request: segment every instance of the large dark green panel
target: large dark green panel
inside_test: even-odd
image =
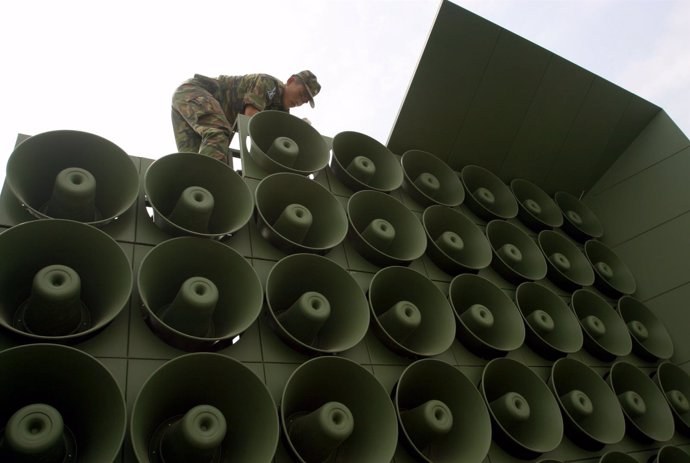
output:
[[[403,104],[388,142],[389,149],[398,154],[410,149],[423,149],[446,160],[457,135],[461,122],[465,119],[494,47],[500,30],[497,26],[449,2],[443,2]]]
[[[688,138],[677,126],[664,111],[660,110],[640,132],[637,137],[628,147],[608,171],[604,173],[589,194],[592,198],[596,195],[607,189],[664,159],[682,150],[690,145]]]
[[[690,230],[690,211],[668,222],[661,224],[653,229],[613,248],[622,260],[627,264],[637,281],[637,291],[635,296],[641,300],[645,300],[684,285],[690,280],[690,246],[688,246],[688,230]]]
[[[579,196],[581,192],[589,188],[589,182],[600,161],[605,154],[605,150],[628,105],[632,95],[628,92],[603,79],[597,77],[594,81],[568,136],[561,152],[554,159],[549,173],[541,187],[548,192],[553,192],[557,190],[563,190]]]
[[[684,150],[622,181],[594,196],[587,202],[591,209],[601,219],[604,229],[604,241],[612,246],[625,241],[675,217],[690,211],[690,191],[687,180],[690,169],[690,146]]]
[[[688,329],[688,315],[687,310],[690,299],[690,282],[689,282],[675,289],[662,294],[649,300],[645,301],[645,305],[657,315],[664,324],[670,335],[674,343],[674,354],[670,361],[676,364],[679,364],[690,361],[690,339],[687,335]]]
[[[467,164],[477,164],[494,172],[498,171],[523,122],[553,54],[510,32],[503,29],[471,107],[461,128],[449,158],[449,164],[457,170]]]
[[[594,78],[593,74],[562,58],[554,55],[552,58],[522,125],[498,173],[501,178],[507,181],[517,178],[525,178],[538,184],[543,183],[551,165],[554,155],[560,152]]]

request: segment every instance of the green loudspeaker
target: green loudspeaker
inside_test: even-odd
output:
[[[380,266],[395,265],[406,265],[424,254],[427,243],[424,227],[418,218],[398,200],[384,193],[368,190],[364,190],[355,193],[350,198],[347,205],[347,209],[350,225],[349,231],[352,245],[360,255],[369,261]]]
[[[390,192],[400,187],[403,181],[403,171],[399,160],[388,148],[369,136],[357,132],[347,131],[337,134],[333,139],[332,156],[330,162],[330,167],[340,181],[349,188],[354,191],[369,189],[384,192]]]
[[[607,377],[607,382],[617,396],[626,419],[629,434],[640,441],[647,442],[653,441],[664,442],[670,440],[674,434],[674,419],[670,408],[662,392],[644,372],[632,364],[622,361],[614,363]]]
[[[609,297],[615,298],[625,295],[633,294],[636,290],[636,280],[627,266],[614,251],[602,243],[596,240],[590,240],[585,243],[585,253],[595,272],[595,287]]]
[[[272,398],[266,387],[254,372],[235,359],[214,353],[194,353],[181,356],[167,362],[151,375],[138,393],[131,412],[130,433],[133,451],[139,463],[210,463],[232,461],[271,462],[278,444],[279,428],[277,412]]]
[[[26,209],[33,215],[40,218],[59,218],[75,220],[97,226],[106,225],[127,211],[137,199],[139,188],[139,178],[135,165],[123,150],[108,140],[89,133],[65,130],[42,133],[29,138],[16,147],[7,163],[7,182],[10,189]]]
[[[565,232],[576,240],[583,243],[590,239],[597,239],[602,237],[604,233],[603,227],[598,217],[594,214],[592,210],[576,197],[564,191],[555,192],[554,200],[561,210],[564,219],[562,228]]]
[[[563,299],[545,286],[532,282],[525,282],[517,287],[515,299],[518,307],[527,327],[527,333],[526,340],[530,347],[543,357],[552,359],[575,353],[581,349],[583,344],[583,336],[578,320]]]
[[[525,328],[518,309],[513,302],[502,290],[489,280],[473,274],[466,274],[455,277],[452,281],[449,288],[449,299],[455,314],[457,324],[458,338],[466,347],[481,357],[490,358],[506,355],[507,353],[520,347],[525,339]]]
[[[282,172],[290,172],[306,176],[322,169],[328,164],[329,152],[328,146],[322,136],[308,123],[299,118],[282,111],[266,110],[252,116],[248,124],[248,132],[251,139],[250,154],[252,160],[260,167],[269,173]]]
[[[617,398],[611,389],[600,375],[582,362],[569,358],[563,358],[556,361],[552,368],[549,385],[561,408],[565,423],[566,434],[579,446],[588,450],[599,450],[606,445],[615,444],[621,441],[625,434],[625,419]]]
[[[432,261],[444,271],[451,275],[467,272],[476,272],[486,267],[491,263],[492,257],[491,247],[486,237],[478,226],[466,216],[459,211],[442,205],[432,205],[425,210],[422,217],[422,221],[427,237],[427,246],[426,251]]]
[[[553,199],[539,187],[533,183],[525,179],[513,179],[510,183],[510,188],[518,203],[518,217],[522,223],[526,225],[531,229],[536,232],[546,229],[560,227],[563,223],[563,219],[561,211]]]
[[[613,452],[608,452],[601,456],[597,463],[639,463],[635,458],[622,452],[612,451]]]
[[[464,201],[465,193],[461,182],[457,174],[443,161],[429,152],[418,150],[410,150],[403,154],[401,160],[404,176],[402,187],[415,201],[426,207],[436,204],[452,207],[460,205]]]
[[[651,457],[648,461],[648,463],[690,463],[690,455],[679,447],[672,446],[668,445],[670,446],[665,446],[660,449],[656,456]]]
[[[407,356],[416,357],[438,355],[449,349],[455,337],[456,330],[452,309],[446,297],[433,282],[418,272],[405,267],[394,266],[381,269],[371,280],[368,295],[375,332],[390,349]]]
[[[539,247],[531,237],[514,224],[503,220],[493,220],[486,225],[486,235],[491,245],[494,256],[491,263],[493,268],[508,281],[514,284],[518,284],[525,280],[541,280],[547,275],[547,266],[546,261]]]
[[[605,361],[613,361],[616,357],[629,355],[632,350],[632,340],[623,320],[610,304],[601,296],[589,290],[581,289],[574,292],[571,297],[571,307],[579,321],[584,335],[584,347],[591,354]]]
[[[629,330],[633,341],[633,351],[639,356],[649,361],[666,360],[672,357],[674,350],[673,342],[670,335],[661,320],[644,304],[640,301],[630,296],[623,296],[617,303],[618,311]]]
[[[554,450],[561,442],[563,435],[563,423],[558,404],[546,384],[529,367],[518,361],[506,358],[491,360],[485,367],[481,378],[480,390],[489,409],[492,419],[494,440],[508,452],[518,458],[533,459],[544,453]]]
[[[126,410],[124,398],[114,377],[99,361],[87,354],[70,347],[48,344],[29,344],[0,352],[0,448],[0,461],[11,463],[61,463],[65,462],[100,463],[115,461],[123,442],[126,426]]]
[[[480,394],[472,382],[456,368],[442,361],[434,359],[423,359],[410,364],[402,373],[394,391],[394,401],[404,442],[416,457],[426,462],[448,462],[481,463],[486,459],[491,442],[491,422],[486,406]]]
[[[473,212],[478,216],[487,221],[495,219],[507,219],[516,217],[518,213],[518,205],[515,197],[507,185],[498,177],[488,170],[476,165],[468,165],[462,168],[460,176],[465,188],[467,192],[466,203]]]
[[[664,395],[669,404],[674,416],[676,425],[676,429],[686,435],[690,435],[690,375],[680,367],[669,362],[663,362],[658,366],[653,378],[655,382]]]
[[[250,220],[254,205],[251,193],[241,177],[227,165],[210,157],[191,153],[175,153],[163,157],[153,162],[147,169],[144,179],[144,189],[147,202],[153,208],[153,221],[160,228],[172,236],[188,235],[220,239],[242,228]]]
[[[148,325],[163,340],[173,346],[187,351],[216,350],[229,345],[256,320],[262,307],[263,291],[259,278],[250,264],[233,249],[219,242],[195,237],[180,237],[163,242],[152,249],[142,260],[138,276],[138,286],[143,306],[142,311]]]
[[[296,254],[281,259],[271,270],[266,281],[266,298],[270,316],[274,327],[283,340],[296,349],[310,353],[319,353],[323,354],[340,352],[352,348],[364,338],[369,325],[369,305],[363,291],[350,274],[336,263],[325,257],[309,254]]]
[[[595,277],[594,272],[588,260],[582,252],[570,239],[557,232],[549,230],[544,230],[538,234],[538,243],[541,250],[546,258],[548,269],[547,275],[549,279],[564,290],[571,292],[584,286],[590,286],[594,283]]]
[[[312,463],[328,461],[347,461],[366,463],[390,462],[396,450],[398,435],[396,412],[392,402],[385,389],[371,373],[353,361],[340,357],[318,357],[303,363],[291,375],[285,386],[280,407],[282,429],[289,450],[299,463]]]
[[[132,274],[131,265],[121,247],[108,235],[92,226],[69,220],[51,219],[23,223],[5,231],[0,236],[0,254],[4,258],[0,268],[0,324],[12,332],[39,341],[50,341],[64,343],[75,342],[98,332],[114,319],[128,303],[132,286]]]
[[[323,254],[339,244],[345,239],[348,229],[347,215],[339,201],[326,189],[314,181],[294,173],[277,173],[265,177],[258,185],[255,192],[257,213],[256,217],[260,235],[274,246],[287,253],[308,252]]]

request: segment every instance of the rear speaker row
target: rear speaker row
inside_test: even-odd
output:
[[[331,356],[313,358],[297,367],[284,384],[278,414],[272,396],[258,375],[237,360],[214,353],[194,353],[168,361],[146,380],[134,401],[129,424],[132,448],[139,462],[224,462],[230,457],[252,462],[272,461],[281,433],[286,449],[300,462],[343,461],[381,462],[391,460],[400,441],[421,461],[480,463],[487,455],[492,439],[514,456],[531,459],[558,448],[564,433],[580,447],[594,452],[621,441],[626,431],[642,442],[667,442],[676,430],[687,432],[687,393],[690,377],[676,366],[665,363],[658,367],[653,380],[636,367],[623,361],[614,364],[604,378],[578,360],[565,358],[555,361],[547,384],[527,366],[512,359],[495,359],[485,365],[478,388],[457,368],[436,359],[422,359],[405,367],[389,395],[372,373],[349,359]],[[0,387],[0,457],[4,462],[112,462],[123,443],[127,419],[124,398],[112,374],[95,358],[73,348],[51,344],[30,344],[0,352],[0,372],[5,379]],[[658,461],[681,461],[674,450],[662,449]]]

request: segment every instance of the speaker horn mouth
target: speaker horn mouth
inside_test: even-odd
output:
[[[510,188],[518,203],[518,217],[520,221],[536,232],[551,228],[557,228],[561,226],[563,222],[563,218],[560,210],[552,198],[537,185],[525,179],[517,178],[510,181]]]
[[[492,261],[492,265],[498,273],[511,283],[518,284],[525,280],[541,280],[546,276],[547,272],[546,260],[538,246],[531,237],[514,224],[503,220],[493,220],[486,225],[486,235],[491,245],[495,257]]]
[[[600,221],[593,211],[579,199],[571,194],[563,191],[557,191],[554,196],[555,201],[562,213],[563,219],[562,229],[570,236],[581,243],[591,239],[599,239],[603,237],[604,233],[603,227]]]
[[[586,256],[595,272],[595,278],[594,285],[604,294],[613,298],[618,298],[624,295],[632,295],[636,290],[636,282],[635,278],[628,267],[614,251],[602,243],[596,240],[590,240],[585,243],[584,249]]]
[[[548,269],[547,274],[549,279],[564,290],[571,292],[585,286],[591,286],[595,280],[595,275],[590,263],[581,250],[568,238],[555,231],[548,230],[544,230],[539,233],[537,242],[542,252],[546,258]]]
[[[674,348],[673,341],[668,331],[661,320],[644,304],[640,301],[630,296],[624,296],[618,300],[617,306],[618,312],[628,328],[633,342],[633,349],[638,356],[650,361],[667,360],[673,356]]]
[[[466,199],[466,203],[473,212],[482,219],[486,221],[490,221],[496,219],[508,219],[516,217],[518,213],[518,206],[516,198],[506,184],[498,177],[490,171],[477,165],[466,165],[461,172],[461,179],[467,193]]]
[[[420,150],[409,150],[402,155],[401,160],[404,176],[402,187],[416,202],[425,207],[437,204],[452,207],[458,206],[464,201],[465,195],[462,183],[455,172],[443,161],[431,153]]]
[[[670,362],[665,361],[658,366],[653,378],[654,381],[662,392],[670,406],[674,416],[677,429],[685,435],[690,435],[690,375],[680,367]]]

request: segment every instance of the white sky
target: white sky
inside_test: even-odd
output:
[[[0,166],[4,166],[19,133],[34,134],[63,128],[91,132],[113,141],[131,155],[158,158],[176,151],[170,120],[170,97],[176,86],[196,73],[210,75],[264,72],[285,80],[294,72],[310,68],[324,85],[313,110],[307,106],[292,111],[294,115],[308,117],[319,132],[330,137],[347,130],[360,132],[386,143],[440,5],[440,0],[247,0],[169,1],[125,0],[107,2],[70,0],[54,1],[5,1],[0,4],[0,47],[3,63],[0,78],[4,104],[0,115]],[[686,134],[690,134],[690,21],[690,0],[453,0],[460,5],[504,27],[664,108]],[[0,182],[4,177],[4,168],[0,168]]]

